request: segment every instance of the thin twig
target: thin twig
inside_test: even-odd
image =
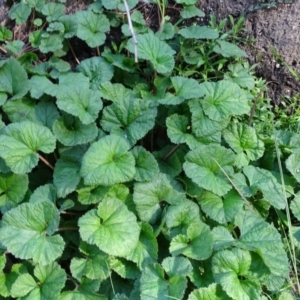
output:
[[[45,158],[40,155],[39,156],[40,160],[44,162],[47,166],[53,170],[54,170],[54,168]]]
[[[97,45],[96,49],[97,55],[100,56],[101,55],[99,47]]]
[[[137,41],[135,33],[133,27],[130,12],[127,2],[127,0],[123,0],[125,7],[128,20],[129,29],[130,29],[134,43],[134,53],[135,61],[137,64],[138,60],[138,52],[137,47],[138,41]]]
[[[238,188],[233,181],[228,175],[226,172],[218,162],[212,157],[211,157],[215,162],[218,166],[229,181],[232,185],[234,188],[245,202],[245,203],[248,207],[251,212],[254,213],[255,213],[253,208],[250,203],[244,196]]]
[[[74,58],[78,65],[79,63],[80,65],[80,62],[76,55],[74,50],[72,46],[68,40],[68,44],[71,51],[74,57]]]
[[[1,46],[0,45],[0,50],[4,52],[6,55],[7,51],[8,50],[6,50]]]
[[[163,161],[165,161],[179,148],[181,144],[177,144],[174,148],[170,149],[172,150],[170,151],[163,157]]]
[[[56,232],[60,231],[71,230],[78,230],[78,227],[60,227],[56,229]]]

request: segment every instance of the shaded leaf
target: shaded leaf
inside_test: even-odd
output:
[[[29,173],[38,163],[39,155],[36,151],[41,151],[45,153],[51,153],[55,149],[56,139],[48,128],[43,126],[32,123],[28,121],[17,123],[13,123],[5,127],[5,128],[0,137],[0,155],[11,169],[15,173],[20,174]]]
[[[24,69],[17,60],[11,57],[4,62],[0,67],[0,92],[6,93],[10,96],[9,100],[13,100],[21,98],[27,93],[30,87],[27,75]]]
[[[211,256],[213,243],[212,235],[208,226],[201,222],[196,222],[198,223],[193,223],[189,225],[187,229],[186,234],[180,234],[174,237],[171,242],[169,247],[170,252],[173,256],[184,255],[190,258],[198,260],[204,260]]]
[[[147,181],[151,180],[156,176],[158,175],[159,171],[158,165],[157,162],[151,153],[147,151],[142,147],[140,146],[135,146],[131,151],[135,159],[136,168],[136,172],[133,178],[137,181]]]
[[[55,135],[59,142],[66,146],[74,146],[78,145],[85,144],[92,141],[97,137],[98,131],[96,124],[92,123],[87,125],[82,124],[82,123],[79,119],[69,115],[65,115],[53,122],[53,131]]]

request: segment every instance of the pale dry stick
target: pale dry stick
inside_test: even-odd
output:
[[[68,39],[68,44],[70,49],[77,64],[80,64],[80,62],[76,55],[74,50],[69,41]]]
[[[39,158],[43,163],[44,161],[44,164],[48,166],[50,169],[54,170],[54,168],[45,158],[40,155],[39,154]]]
[[[133,38],[134,44],[134,53],[135,61],[137,64],[138,60],[137,45],[138,43],[133,27],[131,18],[130,13],[129,6],[128,8],[127,0],[123,0],[125,7],[128,20],[129,29],[130,29]]]
[[[226,172],[218,162],[212,157],[211,157],[215,162],[218,166],[229,181],[241,197],[245,202],[245,203],[248,207],[251,212],[254,213],[255,213],[253,208],[250,203],[244,196],[240,191],[233,181],[231,179],[227,174]]]

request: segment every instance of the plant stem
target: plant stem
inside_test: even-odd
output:
[[[219,163],[212,157],[211,157],[215,162],[218,166],[229,181],[232,185],[234,188],[245,202],[245,203],[248,207],[251,212],[254,213],[255,213],[255,212],[249,201],[246,199],[242,193],[235,184],[225,171]]]
[[[170,151],[164,156],[163,161],[167,160],[180,146],[182,144],[180,144],[176,145],[173,149],[170,150],[172,151]]]
[[[62,214],[71,215],[77,216],[81,214],[75,213],[64,211],[59,212]]]
[[[78,64],[80,64],[80,62],[76,55],[74,50],[69,41],[68,39],[68,44],[71,51],[75,60],[77,63]]]
[[[56,232],[60,231],[71,230],[78,230],[78,227],[60,227],[56,229]]]
[[[96,49],[98,57],[99,56],[101,55],[99,47],[97,45]]]
[[[46,164],[47,166],[53,170],[54,170],[54,168],[45,158],[40,155],[39,156],[40,160]]]

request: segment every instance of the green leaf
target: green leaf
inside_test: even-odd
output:
[[[161,29],[154,34],[161,40],[166,40],[171,39],[173,38],[175,33],[175,29],[173,25],[172,24],[168,22],[169,23],[164,23],[161,27]]]
[[[30,92],[31,97],[37,99],[38,99],[44,94],[46,94],[54,97],[57,93],[57,85],[53,84],[48,78],[44,76],[35,75],[31,77],[30,82],[31,87]]]
[[[119,258],[111,256],[109,258],[109,264],[112,270],[118,274],[120,276],[125,279],[135,279],[139,277],[140,276],[140,272],[135,263],[128,261],[123,258]]]
[[[101,57],[91,57],[93,58],[86,59],[80,62],[76,69],[80,72],[82,73],[90,79],[91,85],[91,89],[94,90],[98,90],[100,84],[111,80],[113,76],[114,69],[113,66]]]
[[[79,147],[75,148],[72,148],[68,151],[64,152],[60,158],[56,162],[53,175],[53,182],[57,190],[58,197],[64,198],[65,196],[69,194],[75,190],[80,181],[81,175],[80,177],[81,160],[84,153],[83,149]]]
[[[135,160],[133,156],[129,151],[129,146],[124,138],[113,135],[109,135],[92,144],[83,157],[81,172],[81,176],[82,176],[86,185],[113,185],[131,180],[135,174]]]
[[[0,272],[0,294],[4,297],[12,296],[11,295],[11,288],[13,284],[20,275],[28,272],[26,267],[22,264],[13,264],[10,268],[8,275],[7,273]],[[4,258],[1,263],[1,264],[5,263],[6,264],[10,261],[6,259],[6,256],[1,256]],[[6,266],[2,265],[1,267],[2,269]]]
[[[209,137],[221,131],[225,128],[226,128],[229,122],[229,118],[218,121],[210,119],[209,117],[204,114],[202,106],[201,101],[197,100],[190,100],[188,103],[192,116],[191,120],[192,124],[192,128],[193,134],[194,132],[197,137]]]
[[[76,190],[78,194],[78,201],[83,204],[86,205],[97,203],[101,201],[109,190],[111,188],[108,186],[100,186],[97,185],[88,187],[85,186],[81,187],[81,186]]]
[[[42,9],[45,4],[45,0],[26,0],[26,1],[29,6],[29,7],[37,9],[39,12]]]
[[[13,297],[26,297],[26,299],[33,299],[37,300],[48,299],[59,299],[60,292],[63,288],[65,284],[67,277],[65,272],[55,261],[47,266],[37,265],[34,270],[34,274],[36,279],[27,273],[19,276],[12,286],[11,292]]]
[[[218,40],[217,41],[217,45],[214,46],[213,51],[216,53],[220,54],[225,57],[230,57],[234,56],[239,57],[248,57],[248,56],[245,51],[241,50],[239,47],[232,43],[220,39]]]
[[[166,94],[165,98],[159,100],[159,103],[169,105],[175,105],[179,104],[188,99],[204,97],[204,93],[202,88],[200,84],[194,79],[190,78],[186,78],[178,76],[174,77],[171,77],[172,86],[175,90],[175,91],[174,95],[170,93]]]
[[[77,37],[83,40],[92,48],[100,46],[105,42],[106,37],[105,32],[109,31],[110,25],[109,21],[104,14],[97,14],[92,11],[78,11],[76,14],[78,24],[77,33]]]
[[[31,196],[29,200],[30,203],[36,203],[44,201],[50,201],[50,202],[55,204],[56,203],[57,195],[55,187],[51,184],[46,184],[44,185],[39,187],[35,189]]]
[[[45,17],[46,15],[46,19],[49,23],[57,20],[63,13],[65,9],[65,7],[64,5],[59,3],[52,2],[50,3],[46,3],[41,10],[41,12]]]
[[[64,38],[71,38],[75,36],[77,32],[77,26],[78,26],[76,17],[73,16],[75,15],[63,15],[58,18],[58,21],[62,23],[64,27]]]
[[[223,290],[220,287],[220,286],[214,283],[212,283],[206,288],[201,288],[193,291],[189,296],[188,300],[229,300],[230,298],[226,295],[225,295]]]
[[[187,176],[194,182],[201,187],[213,192],[214,193],[219,196],[225,195],[232,187],[231,183],[228,180],[224,172],[228,175],[233,172],[232,167],[235,158],[234,154],[230,150],[218,145],[212,145],[210,146],[203,146],[189,152],[185,157],[186,161],[183,165],[184,170]]]
[[[226,228],[221,226],[216,226],[218,227],[214,227],[212,231],[213,239],[213,246],[214,250],[218,251],[219,250],[223,250],[223,249],[232,247],[235,243],[235,241],[231,234],[230,233]]]
[[[162,266],[166,272],[169,277],[178,276],[186,276],[191,272],[193,268],[189,260],[183,257],[166,257],[162,262]]]
[[[205,15],[205,13],[194,5],[186,5],[180,12],[181,17],[185,19],[187,19],[195,17],[204,17]]]
[[[29,173],[38,163],[39,155],[36,151],[41,151],[45,153],[50,153],[54,151],[56,142],[55,138],[49,129],[43,126],[26,121],[24,122],[9,124],[4,130],[0,136],[0,155],[11,169],[15,173],[20,174]]]
[[[287,168],[297,181],[298,182],[300,182],[300,153],[296,152],[297,153],[292,153],[288,158],[285,163]]]
[[[140,281],[141,300],[150,300],[154,298],[161,300],[166,300],[172,298],[178,299],[182,299],[184,293],[187,286],[187,281],[185,276],[170,276],[173,275],[171,268],[174,264],[178,263],[178,270],[185,274],[189,267],[187,262],[182,260],[179,258],[166,258],[163,262],[167,270],[167,272],[170,278],[167,279],[163,268],[157,263],[148,265],[143,269],[142,274]]]
[[[73,73],[66,73],[60,74],[59,79],[59,86],[68,87],[71,89],[80,85],[87,86],[89,86],[90,80],[89,82],[89,78],[85,76],[81,73],[75,73],[71,72]]]
[[[4,26],[0,26],[0,41],[4,41],[12,39],[13,35],[11,31],[5,27]]]
[[[224,200],[217,196],[209,192],[204,192],[201,197],[197,199],[200,205],[202,210],[211,218],[216,221],[222,224],[226,224],[228,222],[233,221],[235,217],[241,210],[243,206],[244,202],[240,196],[235,190],[231,190],[229,193],[224,196]]]
[[[125,11],[125,6],[123,1],[121,0],[103,0],[102,3],[105,8],[111,10],[118,10]],[[131,9],[135,7],[137,5],[138,1],[139,0],[129,0],[127,1],[129,9]]]
[[[292,211],[294,216],[299,220],[300,220],[300,197],[299,193],[297,193],[292,201],[291,200],[290,207],[291,211]]]
[[[16,40],[17,41],[13,41],[5,44],[4,48],[9,52],[7,53],[12,54],[16,56],[20,56],[23,46],[24,48],[25,43],[22,41]]]
[[[280,209],[284,209],[286,205],[286,202],[282,186],[278,183],[276,178],[272,174],[271,172],[257,167],[252,166],[248,166],[243,168],[243,172],[248,178],[251,190],[259,190],[263,193],[264,199],[276,208]]]
[[[62,110],[74,116],[78,117],[83,124],[86,125],[90,124],[94,122],[98,116],[99,112],[102,108],[102,102],[100,98],[100,92],[91,90],[88,87],[80,85],[71,89],[68,87],[60,87],[57,94],[57,106]]]
[[[158,244],[152,228],[148,223],[144,223],[139,224],[141,225],[141,230],[138,243],[134,250],[126,257],[127,259],[132,261],[136,263],[140,269],[141,269],[148,264],[157,261],[158,255]]]
[[[23,203],[16,207],[5,213],[2,220],[2,225],[0,229],[0,242],[7,247],[7,251],[11,252],[15,257],[23,259],[32,259],[34,262],[44,266],[52,262],[61,255],[64,248],[64,242],[61,236],[57,235],[52,236],[59,224],[59,216],[58,211],[51,202],[45,201],[34,204],[35,203]]]
[[[10,19],[15,20],[18,25],[24,24],[27,20],[29,16],[31,13],[31,9],[28,5],[28,4],[23,1],[14,5],[13,5],[9,12],[9,15]]]
[[[186,143],[190,146],[194,143],[198,143],[197,139],[190,133],[189,132],[190,127],[188,119],[186,116],[182,116],[177,114],[173,114],[175,115],[170,116],[166,119],[167,131],[168,136],[173,143],[177,144]]]
[[[184,194],[177,191],[173,188],[168,179],[166,175],[161,173],[151,181],[146,183],[134,183],[134,189],[133,200],[136,206],[139,218],[143,221],[152,223],[159,217],[162,212],[162,201],[166,202],[170,204],[177,204],[185,199]]]
[[[33,100],[24,98],[12,101],[9,101],[4,104],[3,109],[6,114],[11,122],[16,122],[29,121],[41,125],[48,127],[50,129],[52,129],[53,122],[60,116],[56,106],[51,102],[47,102],[41,101],[37,103]]]
[[[231,116],[237,115],[241,115],[249,113],[250,109],[246,93],[236,84],[229,81],[222,80],[217,82],[206,82],[199,85],[201,85],[205,95],[206,95],[203,100],[203,109],[205,114],[211,119],[217,121],[221,121],[226,119]]]
[[[172,205],[168,207],[167,212],[165,218],[166,222],[166,226],[171,229],[171,236],[173,237],[177,234],[181,234],[186,233],[187,228],[190,224],[195,223],[201,222],[200,215],[200,211],[199,206],[195,203],[189,200],[185,200],[187,201],[183,201],[176,205]]]
[[[253,281],[249,278],[247,278],[247,274],[251,264],[251,254],[247,251],[236,248],[233,248],[231,251],[227,250],[221,251],[214,255],[212,262],[212,268],[215,279],[217,283],[220,283],[223,289],[232,299],[239,300],[260,300],[260,289],[258,285]],[[244,277],[242,280],[239,278]]]
[[[153,67],[158,73],[163,74],[169,73],[173,70],[174,66],[174,57],[175,51],[168,45],[164,42],[159,40],[154,34],[153,32],[150,32],[139,36],[139,41],[137,47],[138,53],[138,57],[150,61]],[[128,50],[132,53],[134,53],[134,43],[133,39],[129,39],[127,46]]]
[[[63,49],[63,33],[52,33],[44,32],[41,34],[39,48],[42,53],[54,52],[55,51]]]
[[[81,242],[79,250],[83,254],[84,258],[77,258],[75,257],[71,259],[70,269],[73,277],[79,280],[84,276],[88,277],[88,278],[93,280],[98,279],[105,280],[110,274],[109,264],[108,260],[109,256],[101,251],[99,248],[93,245],[90,245],[84,242]]]
[[[208,226],[201,222],[196,222],[198,223],[193,223],[189,225],[187,229],[186,234],[180,234],[174,237],[171,242],[169,247],[170,252],[173,256],[184,255],[190,258],[197,260],[204,260],[210,257],[212,250],[213,242],[212,235]]]
[[[219,34],[217,30],[210,28],[206,26],[201,26],[196,25],[188,27],[187,27],[180,29],[178,33],[187,39],[215,39],[219,37]]]
[[[181,173],[182,171],[182,165],[184,161],[184,157],[189,149],[187,147],[181,146],[180,147],[172,145],[169,145],[165,147],[158,151],[153,152],[153,154],[157,161],[159,165],[160,172],[163,173],[167,174],[168,176],[175,177]],[[188,139],[187,142],[188,144],[191,139]],[[175,146],[176,147],[176,151],[174,151]]]
[[[273,225],[269,224],[260,217],[254,214],[249,212],[241,211],[236,217],[235,223],[240,229],[241,234],[239,240],[243,248],[252,251],[256,252],[262,259],[264,263],[268,268],[272,274],[284,278],[289,275],[289,267],[287,255],[284,248],[280,235]],[[281,286],[277,286],[278,290]]]
[[[113,102],[121,101],[126,98],[135,98],[138,96],[130,89],[125,88],[122,84],[113,84],[110,82],[105,82],[100,85],[99,89],[102,97]]]
[[[256,133],[255,129],[245,124],[240,123],[236,124],[234,123],[225,129],[223,133],[224,138],[229,145],[237,154],[237,159],[235,164],[240,168],[249,163],[250,160],[253,161],[257,160],[263,156],[264,150],[264,143],[258,139]]]
[[[157,114],[157,107],[151,107],[151,103],[144,100],[129,98],[125,98],[115,102],[111,105],[107,107],[103,110],[103,115],[101,119],[100,123],[104,131],[107,131],[120,136],[128,140],[128,141],[132,147],[137,141],[145,136],[149,130],[153,128],[155,123],[155,118]]]
[[[137,181],[149,181],[153,179],[157,176],[159,172],[159,168],[157,162],[151,153],[147,151],[142,147],[140,146],[135,146],[131,151],[131,152],[135,159],[136,167],[135,166],[136,172],[133,178]]]
[[[254,89],[255,84],[255,78],[250,72],[248,67],[238,63],[236,64],[230,64],[227,68],[231,71],[229,72],[224,74],[224,78],[225,80],[229,80],[236,83],[241,87],[243,88],[247,88],[250,90]]]
[[[28,188],[28,182],[29,184],[28,176],[26,175],[21,175],[10,173],[4,174],[0,173],[0,207],[5,205],[9,202],[11,202],[15,205],[19,203],[23,200]]]
[[[169,284],[165,277],[164,271],[162,267],[157,263],[153,264],[150,264],[145,267],[142,274],[140,281],[140,292],[141,292],[140,296],[141,300],[153,300],[153,298],[160,300],[169,300],[168,289]]]
[[[9,100],[13,100],[21,98],[27,93],[30,87],[27,75],[24,69],[17,60],[13,58],[9,58],[3,63],[5,64],[0,65],[0,92],[6,93],[10,96]],[[4,102],[0,103],[3,104]]]
[[[140,232],[140,228],[137,222],[135,215],[127,209],[126,205],[116,198],[106,198],[99,204],[98,209],[89,210],[83,217],[81,217],[78,222],[80,235],[83,240],[90,244],[95,244],[103,251],[111,255],[125,257],[133,251],[137,245]]]
[[[53,123],[53,131],[55,135],[59,142],[66,146],[74,146],[88,143],[92,141],[97,137],[98,131],[96,124],[92,123],[87,125],[82,124],[79,119],[69,115],[65,115],[57,120]]]

